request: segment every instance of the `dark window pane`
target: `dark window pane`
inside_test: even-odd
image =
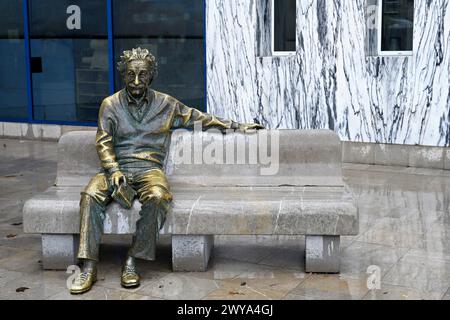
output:
[[[114,32],[116,37],[153,37],[170,36],[179,38],[182,37],[203,37],[204,21],[204,1],[198,0],[148,0],[144,1],[138,0],[130,0],[126,1],[120,0],[113,0],[114,26]]]
[[[107,38],[107,11],[106,0],[31,0],[30,5],[30,9],[32,26],[30,33],[30,38],[60,38],[58,39],[68,38],[72,39],[77,38]],[[74,24],[76,17],[80,17],[80,24],[79,28]],[[78,15],[77,9],[69,9],[76,5],[80,10]]]
[[[25,52],[23,36],[23,1],[0,0],[0,118],[9,119],[23,120],[27,119],[27,94],[26,79]]]
[[[412,51],[413,47],[413,35],[414,13],[414,0],[383,0],[382,13],[382,26],[381,49],[383,51]]]
[[[274,2],[274,51],[296,51],[296,0],[273,0]]]
[[[109,71],[106,7],[106,0],[65,1],[41,0],[32,0],[30,10],[31,52],[34,64],[32,77],[33,81],[34,118],[38,120],[92,122],[97,121],[99,108],[103,99],[109,95]],[[71,5],[78,5],[81,11],[80,29],[69,29],[65,22],[72,14],[67,12],[67,8]]]
[[[172,95],[187,105],[202,110],[206,110],[205,91],[204,25],[204,1],[196,0],[149,0],[145,1],[135,0],[126,1],[114,0],[113,4],[115,47],[116,60],[120,58],[123,51],[136,47],[147,48],[154,54],[158,61],[159,75],[152,85],[153,89]],[[122,88],[124,84],[118,71],[116,77],[116,89]]]
[[[19,39],[23,38],[23,0],[13,0],[15,1],[7,0],[0,0],[0,39]]]

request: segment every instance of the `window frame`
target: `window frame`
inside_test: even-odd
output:
[[[295,34],[296,32],[295,41],[295,47],[296,49],[293,51],[276,51],[275,48],[275,1],[278,1],[276,0],[270,0],[271,4],[271,52],[273,56],[291,56],[296,54],[297,53],[297,46],[298,42],[297,35],[297,14],[295,14],[296,23],[295,24]]]
[[[393,56],[413,56],[414,52],[414,24],[413,27],[413,37],[412,41],[413,45],[413,49],[409,51],[392,51],[382,50],[382,45],[383,23],[383,8],[384,2],[383,0],[379,0],[378,11],[378,19],[377,42],[377,46],[378,56],[386,57]],[[415,8],[415,4],[416,2],[414,0],[414,10]]]

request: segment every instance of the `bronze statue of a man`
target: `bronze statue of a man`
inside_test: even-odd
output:
[[[155,57],[146,49],[137,48],[124,52],[118,65],[118,69],[124,77],[126,87],[103,101],[99,113],[96,146],[102,169],[90,182],[81,194],[80,209],[81,223],[78,257],[82,262],[82,269],[70,288],[71,294],[79,294],[89,291],[96,280],[97,273],[96,266],[103,227],[106,207],[113,199],[114,193],[123,186],[130,186],[142,205],[139,219],[136,225],[136,231],[122,270],[121,285],[126,288],[133,288],[140,285],[140,277],[136,269],[135,258],[154,261],[157,236],[164,224],[166,215],[172,198],[169,185],[163,170],[164,160],[169,147],[171,131],[180,128],[193,128],[195,122],[201,122],[204,129],[210,128],[243,130],[262,129],[259,124],[242,124],[211,115],[186,106],[169,95],[154,90],[149,87],[157,74],[157,65]]]

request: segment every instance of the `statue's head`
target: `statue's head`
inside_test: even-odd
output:
[[[124,51],[117,65],[119,71],[123,77],[128,92],[133,96],[137,98],[141,97],[145,92],[157,75],[157,65],[156,58],[146,49],[137,48],[135,49]]]

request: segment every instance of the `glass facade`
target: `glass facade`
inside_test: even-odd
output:
[[[96,122],[98,111],[101,100],[109,94],[108,79],[108,36],[107,29],[106,0],[85,0],[81,1],[61,0],[30,0],[30,24],[31,56],[37,59],[36,65],[32,65],[33,111],[35,120]],[[74,2],[78,7],[69,8]]]
[[[155,89],[172,95],[190,106],[206,110],[205,88],[204,1],[198,0],[57,0],[24,0],[18,1],[0,0],[0,99],[0,121],[19,121],[28,122],[95,125],[101,100],[122,87],[122,80],[115,66],[122,52],[137,46],[148,48],[158,59],[159,75],[152,85]]]
[[[413,36],[414,14],[414,0],[382,0],[381,15],[382,24],[381,33],[381,51],[389,51],[400,52],[405,51],[410,53],[413,49]]]
[[[22,0],[11,1],[7,0],[0,0],[0,102],[0,118],[11,120],[28,120],[28,111],[27,90],[24,37],[23,4]]]

